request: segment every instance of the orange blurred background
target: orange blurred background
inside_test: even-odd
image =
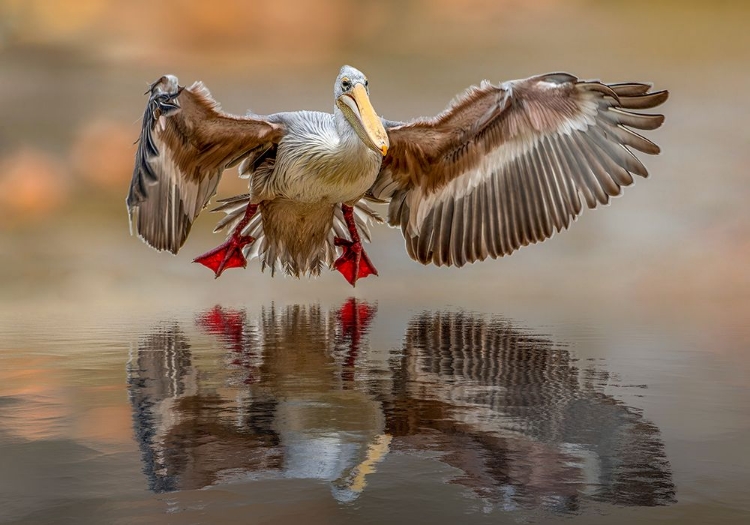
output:
[[[453,307],[500,312],[532,326],[544,308],[563,312],[553,320],[562,325],[581,311],[598,310],[593,325],[602,332],[626,319],[659,317],[665,333],[686,331],[685,340],[702,336],[713,354],[730,363],[728,377],[699,360],[721,382],[741,384],[750,365],[738,336],[724,327],[748,316],[750,241],[750,128],[747,124],[747,87],[750,83],[750,2],[671,0],[391,0],[157,1],[135,0],[0,0],[0,323],[9,330],[0,345],[7,355],[0,376],[4,396],[23,399],[19,415],[4,425],[14,439],[51,439],[65,436],[131,446],[130,406],[124,399],[122,330],[137,340],[151,312],[203,311],[215,304],[257,307],[273,303],[341,303],[352,293],[380,303],[381,331],[407,310]],[[368,251],[381,275],[361,281],[354,292],[338,274],[328,273],[313,281],[269,277],[252,261],[246,271],[230,270],[218,280],[191,260],[222,241],[211,232],[218,216],[204,211],[178,257],[157,253],[129,234],[125,201],[149,83],[166,73],[177,74],[183,85],[202,79],[226,111],[267,113],[299,109],[331,110],[333,80],[344,62],[359,68],[369,76],[374,108],[386,118],[400,120],[439,113],[456,94],[485,78],[495,82],[558,70],[606,81],[650,81],[671,91],[664,127],[648,135],[662,146],[662,156],[643,159],[652,174],[604,209],[586,211],[570,230],[506,258],[457,269],[424,267],[407,258],[399,231],[380,226]],[[708,434],[733,413],[706,409],[691,417],[694,383],[682,381],[667,416]],[[227,171],[217,197],[245,192],[246,182]],[[386,347],[401,336],[392,327],[373,348]],[[699,317],[722,320],[710,329],[688,320]],[[575,340],[582,325],[571,323],[569,338]],[[73,431],[59,421],[71,419]]]
[[[495,82],[558,70],[606,81],[650,81],[671,91],[665,127],[650,136],[664,148],[661,157],[644,159],[652,175],[605,209],[586,213],[571,230],[501,261],[489,261],[459,270],[424,268],[408,259],[398,232],[381,227],[370,250],[382,276],[358,285],[358,294],[420,294],[426,298],[522,296],[586,297],[614,293],[653,302],[730,298],[744,301],[750,293],[750,254],[748,169],[750,162],[745,91],[750,79],[749,3],[741,2],[640,1],[476,0],[466,2],[415,0],[239,1],[2,0],[0,12],[0,309],[77,304],[137,305],[149,300],[183,302],[255,296],[337,296],[350,292],[336,274],[308,283],[262,275],[255,264],[214,281],[206,270],[189,261],[219,242],[210,232],[217,217],[205,212],[178,258],[157,254],[129,235],[124,203],[148,84],[164,73],[175,73],[185,85],[202,79],[227,111],[237,113],[332,108],[332,84],[339,67],[348,62],[369,74],[374,106],[384,117],[397,120],[439,113],[454,95],[485,78]],[[243,192],[246,183],[227,172],[219,196]]]

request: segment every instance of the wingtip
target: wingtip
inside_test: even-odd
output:
[[[179,90],[179,82],[177,76],[170,74],[165,74],[150,85],[148,90],[144,94],[168,93],[172,93]]]
[[[138,235],[137,226],[134,227],[134,223],[137,222],[137,217],[139,209],[138,205],[131,202],[131,196],[130,194],[126,200],[126,206],[128,213],[129,232],[131,236]]]
[[[666,89],[657,91],[651,93],[651,95],[654,95],[656,100],[658,100],[659,101],[655,104],[657,105],[661,104],[668,100],[670,95],[670,92]]]

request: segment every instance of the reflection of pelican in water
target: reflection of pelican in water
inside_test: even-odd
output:
[[[367,484],[365,478],[388,451],[390,437],[382,434],[384,419],[375,401],[359,390],[331,388],[332,382],[341,384],[358,352],[370,318],[374,315],[375,307],[351,300],[336,312],[326,313],[317,306],[264,309],[257,322],[247,321],[245,313],[217,308],[200,316],[197,324],[220,339],[228,352],[228,367],[216,369],[212,362],[196,363],[182,328],[171,323],[143,338],[128,370],[135,425],[152,491],[165,491],[200,487],[250,476],[329,480],[337,500],[354,500]]]
[[[657,427],[643,419],[637,412],[597,389],[607,373],[578,369],[570,353],[544,337],[514,328],[508,321],[460,313],[425,313],[412,319],[406,332],[404,350],[396,367],[404,375],[399,387],[383,398],[387,432],[392,434],[396,445],[407,450],[428,448],[443,451],[443,461],[465,472],[456,482],[467,486],[481,496],[506,506],[551,504],[561,510],[574,510],[582,497],[619,504],[648,506],[670,503],[674,498],[674,488]]]
[[[226,360],[217,360],[214,350],[191,348],[182,327],[170,323],[143,338],[128,370],[135,425],[152,491],[196,488],[240,479],[276,477],[326,480],[339,501],[356,499],[379,464],[392,449],[408,454],[418,451],[439,452],[439,459],[462,472],[454,480],[488,502],[506,507],[543,506],[563,510],[575,509],[585,500],[631,505],[659,505],[674,500],[674,487],[657,428],[631,408],[601,392],[602,372],[578,369],[571,353],[548,339],[513,327],[510,322],[462,313],[425,313],[410,320],[402,350],[369,349],[366,335],[376,308],[352,299],[336,312],[325,312],[318,306],[269,307],[255,320],[244,312],[217,308],[198,317],[198,326],[221,342]]]

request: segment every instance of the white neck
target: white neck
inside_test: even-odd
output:
[[[365,146],[361,139],[358,136],[355,130],[344,114],[338,106],[334,104],[334,117],[336,130],[342,142],[348,146],[352,146],[351,142],[356,141]]]

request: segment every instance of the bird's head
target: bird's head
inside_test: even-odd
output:
[[[359,137],[369,148],[385,156],[389,146],[389,140],[380,118],[376,113],[369,99],[369,88],[367,79],[363,73],[353,67],[345,65],[341,69],[335,83],[334,89],[336,104]]]

